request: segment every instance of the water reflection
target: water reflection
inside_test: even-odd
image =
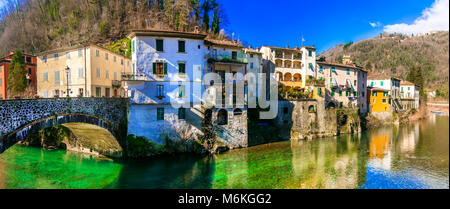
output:
[[[152,160],[115,162],[83,157],[82,155],[58,151],[47,151],[30,147],[14,146],[0,156],[0,188],[210,188],[261,189],[284,188],[292,189],[325,188],[449,188],[449,117],[437,116],[429,120],[409,125],[387,127],[369,131],[357,136],[344,136],[306,141],[291,141],[267,144],[208,157],[184,156],[161,157]]]

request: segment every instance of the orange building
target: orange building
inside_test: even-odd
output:
[[[0,58],[0,99],[6,99],[8,98],[7,89],[8,75],[10,66],[11,59],[15,52],[14,51],[10,51],[9,55],[6,56],[2,58]],[[24,58],[26,65],[25,70],[26,68],[27,74],[26,74],[28,85],[32,87],[33,91],[33,97],[36,93],[36,86],[37,82],[36,77],[36,71],[37,61],[35,56],[28,54],[23,53]]]
[[[372,87],[368,87],[367,90],[369,108],[369,112],[388,112],[389,110],[389,91],[385,89]]]

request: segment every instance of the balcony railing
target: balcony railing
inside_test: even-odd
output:
[[[296,55],[295,56],[294,54],[293,59],[300,60],[302,59],[302,55],[300,54]]]
[[[122,76],[121,74],[122,81],[142,81],[149,80],[147,76],[144,74],[140,74],[126,73],[122,73]]]
[[[240,53],[236,56],[231,56],[228,54],[210,54],[209,59],[211,59],[215,61],[224,62],[232,62],[247,63],[248,61],[248,59],[241,53]]]
[[[293,59],[293,55],[291,54],[284,54],[284,59]]]
[[[121,87],[121,81],[117,80],[112,80],[112,86],[115,87]]]

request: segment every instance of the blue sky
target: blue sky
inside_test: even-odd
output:
[[[263,45],[283,47],[287,45],[291,47],[300,46],[302,34],[305,40],[303,44],[309,46],[314,44],[318,52],[322,52],[338,44],[370,38],[374,37],[383,32],[412,33],[423,33],[432,30],[449,30],[449,0],[341,0],[222,0],[218,0],[223,6],[229,23],[225,28],[227,35],[234,33],[236,39],[244,40],[255,48]],[[5,4],[7,0],[0,0],[0,8]]]
[[[338,44],[374,37],[383,32],[421,33],[424,28],[428,30],[436,29],[448,31],[448,0],[372,0],[362,1],[358,0],[324,1],[298,0],[221,0],[227,16],[229,24],[225,29],[228,34],[235,33],[235,37],[244,40],[254,48],[264,45],[284,47],[288,45],[291,47],[300,46],[302,34],[305,40],[304,45],[314,45],[320,53]],[[422,25],[433,25],[428,28]],[[447,20],[442,20],[443,16]]]

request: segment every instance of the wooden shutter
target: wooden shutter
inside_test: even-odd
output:
[[[155,63],[153,63],[153,74],[157,74],[157,70],[156,67],[157,69],[157,64]]]
[[[167,63],[164,63],[164,75],[167,75]]]

